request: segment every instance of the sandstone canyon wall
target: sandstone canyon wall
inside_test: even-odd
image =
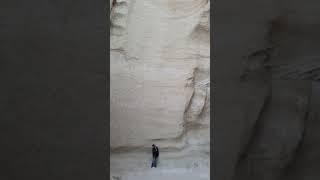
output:
[[[110,57],[110,110],[111,114],[110,125],[110,143],[111,147],[110,162],[111,178],[118,179],[186,179],[209,179],[210,125],[210,38],[209,26],[210,1],[206,0],[129,0],[116,0],[111,2]],[[153,143],[160,147],[160,160],[158,169],[150,169],[151,147]]]

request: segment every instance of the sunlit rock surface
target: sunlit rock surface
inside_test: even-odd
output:
[[[144,0],[138,1],[118,0],[113,2],[110,16],[112,25],[110,31],[110,69],[111,77],[110,81],[111,113],[110,132],[111,154],[110,158],[111,178],[118,179],[209,179],[209,148],[210,139],[209,135],[210,109],[210,78],[210,37],[209,28],[210,0]],[[151,144],[157,144],[160,149],[160,160],[157,169],[151,169]]]

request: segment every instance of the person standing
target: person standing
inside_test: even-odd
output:
[[[153,158],[151,168],[153,167],[157,167],[157,160],[159,156],[159,150],[157,146],[153,144],[152,146],[152,150]]]

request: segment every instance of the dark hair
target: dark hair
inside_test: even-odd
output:
[[[155,144],[152,144],[152,146],[155,146]]]

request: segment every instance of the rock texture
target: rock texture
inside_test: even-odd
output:
[[[111,100],[110,104],[111,118],[110,126],[111,160],[111,178],[118,179],[157,179],[179,179],[183,178],[196,179],[209,179],[210,105],[210,42],[209,23],[210,1],[206,0],[161,0],[139,1],[117,0],[112,2],[111,14],[110,45],[110,90]],[[156,170],[150,169],[151,147],[153,143],[158,145],[160,149],[160,161],[159,166]]]
[[[319,179],[319,161],[320,153],[318,152],[320,140],[316,129],[319,129],[318,114],[319,74],[320,61],[319,56],[319,23],[320,13],[316,9],[316,1],[310,0],[303,3],[296,1],[267,1],[263,0],[255,1],[246,0],[241,1],[241,5],[232,3],[218,4],[215,16],[216,38],[217,47],[214,53],[217,60],[215,66],[218,71],[215,75],[217,85],[215,97],[215,125],[214,134],[215,138],[214,155],[215,179],[264,180],[303,179],[311,180]]]

